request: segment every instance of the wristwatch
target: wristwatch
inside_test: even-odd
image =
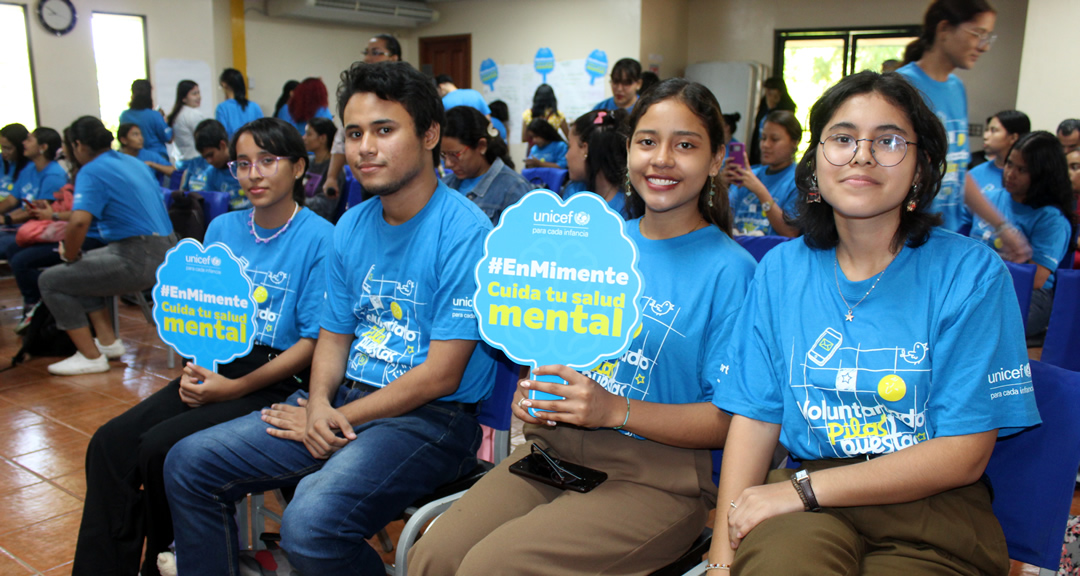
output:
[[[762,214],[763,216],[767,216],[767,214],[773,205],[773,201],[767,201],[761,205],[762,210]]]
[[[818,512],[822,509],[817,500],[812,488],[809,473],[805,470],[800,470],[792,475],[791,479],[796,491],[803,503],[805,511]]]

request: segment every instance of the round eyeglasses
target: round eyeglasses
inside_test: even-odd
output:
[[[897,165],[905,159],[908,145],[917,145],[917,142],[910,142],[895,134],[885,134],[873,139],[867,138],[857,139],[847,134],[835,134],[819,142],[825,159],[831,164],[838,166],[849,164],[854,158],[858,150],[859,142],[865,141],[870,142],[870,149],[871,155],[880,167],[892,167]]]
[[[227,163],[231,174],[236,178],[241,178],[250,179],[253,168],[263,179],[277,175],[279,160],[289,160],[289,157],[275,156],[261,156],[255,161],[243,160],[231,161]]]

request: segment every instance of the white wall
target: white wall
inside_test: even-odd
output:
[[[718,60],[751,60],[773,65],[774,30],[784,29],[921,24],[927,0],[813,0],[690,0],[688,34],[688,63]],[[989,115],[1015,106],[1020,72],[1020,55],[1024,42],[1028,0],[999,0],[993,3],[998,12],[996,31],[998,38],[991,51],[984,55],[973,70],[956,72],[965,83],[968,93],[970,122],[979,124]],[[1077,21],[1055,14],[1061,34],[1040,34],[1046,44],[1074,36],[1068,25]],[[1070,6],[1074,14],[1079,7],[1076,0],[1030,0],[1061,7]],[[973,148],[981,147],[981,140],[976,138]],[[1051,8],[1046,11],[1060,14],[1061,10]]]
[[[66,36],[56,37],[42,27],[36,16],[36,0],[14,0],[26,6],[30,16],[29,35],[40,125],[61,129],[83,114],[96,115],[100,114],[90,21],[94,11],[141,15],[146,16],[149,68],[152,75],[158,59],[169,58],[203,60],[213,67],[215,60],[214,37],[208,33],[213,16],[211,0],[156,1],[136,0],[79,0],[75,2],[78,18],[76,28]],[[155,86],[155,105],[159,94],[175,91],[175,86]]]
[[[641,37],[640,61],[644,70],[649,70],[652,64],[659,68],[659,75],[662,79],[681,76],[685,73],[688,50],[687,32],[689,19],[689,0],[641,0]]]
[[[1076,0],[1029,0],[1022,58],[1020,68],[1017,108],[1027,113],[1032,121],[1032,128],[1054,132],[1059,122],[1065,119],[1080,117],[1080,101],[1076,98],[1080,93],[1080,75],[1071,67],[1074,60],[1067,51],[1071,48],[1075,52],[1076,25],[1080,20],[1080,3]]]

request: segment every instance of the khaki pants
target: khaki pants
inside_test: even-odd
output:
[[[436,521],[409,554],[410,573],[427,576],[452,575],[645,575],[677,559],[700,534],[715,503],[716,488],[711,479],[711,458],[708,450],[689,450],[631,438],[610,430],[587,430],[559,424],[555,429],[526,426],[527,443],[491,472]],[[527,455],[533,442],[554,452],[554,456],[606,472],[609,479],[587,494],[561,490],[510,473],[507,466]]]
[[[992,510],[989,490],[981,481],[910,503],[842,508],[825,508],[821,513],[799,512],[770,518],[753,529],[738,547],[732,570],[732,575],[847,575],[886,576],[933,575],[1008,575],[1009,561],[1004,535]],[[804,468],[811,471],[847,464],[846,460],[805,461]],[[789,482],[793,470],[773,470],[768,477],[768,483]]]

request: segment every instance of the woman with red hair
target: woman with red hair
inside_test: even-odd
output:
[[[310,77],[301,82],[294,90],[286,106],[282,107],[278,114],[278,118],[285,120],[295,126],[301,135],[305,133],[307,122],[313,118],[318,117],[332,119],[332,115],[328,107],[328,96],[326,87],[320,78]]]

